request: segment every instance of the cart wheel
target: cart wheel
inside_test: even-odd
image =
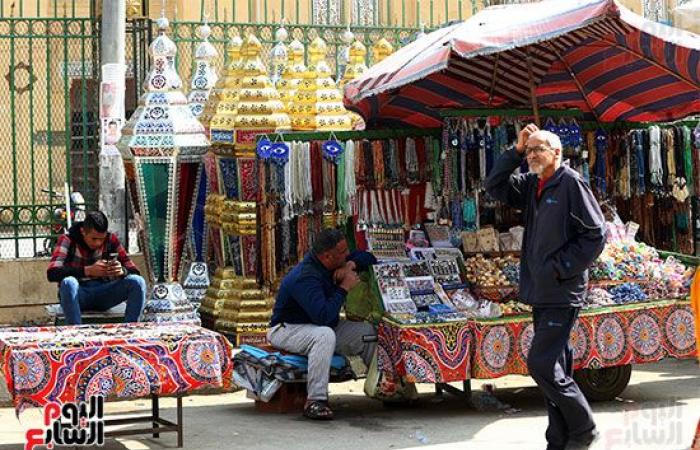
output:
[[[605,401],[612,400],[620,394],[625,389],[629,382],[631,376],[632,366],[630,365],[619,366],[596,369],[581,369],[574,372],[574,378],[583,393],[589,401]]]

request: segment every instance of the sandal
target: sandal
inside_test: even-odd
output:
[[[318,420],[333,420],[333,412],[329,406],[327,401],[315,400],[307,402],[304,408],[303,415],[309,419]]]

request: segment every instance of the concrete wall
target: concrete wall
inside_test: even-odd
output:
[[[49,258],[24,259],[0,260],[0,309],[0,326],[16,326],[45,323],[49,320],[43,307],[48,304],[57,303],[56,284],[48,282],[46,278],[46,270]],[[142,255],[138,254],[132,258],[136,264],[143,272],[146,266]]]

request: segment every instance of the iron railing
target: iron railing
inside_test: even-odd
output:
[[[0,79],[0,128],[7,131],[0,134],[0,146],[3,150],[0,160],[0,257],[32,257],[44,249],[42,243],[49,235],[53,209],[59,205],[59,200],[50,198],[42,189],[63,191],[64,182],[68,182],[72,189],[81,191],[91,205],[95,205],[98,188],[96,164],[98,102],[97,97],[98,39],[94,21],[90,19],[7,19],[0,19],[0,67],[3,73]]]

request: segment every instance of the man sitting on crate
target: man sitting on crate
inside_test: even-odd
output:
[[[47,272],[48,281],[59,283],[59,298],[67,323],[71,325],[81,324],[81,311],[105,311],[126,300],[125,322],[137,322],[145,302],[146,284],[135,265],[130,259],[116,235],[108,232],[108,220],[101,211],[91,211],[86,214],[85,222],[77,222],[70,228],[68,234],[60,235],[54,249]]]
[[[301,262],[284,277],[275,302],[268,339],[273,346],[282,350],[308,356],[307,390],[308,395],[303,414],[310,419],[330,420],[334,415],[328,404],[328,388],[331,360],[334,353],[350,356],[359,354],[368,367],[375,349],[375,342],[364,342],[373,339],[376,334],[373,325],[363,322],[340,321],[339,314],[349,291],[360,282],[357,272],[376,262],[374,256],[365,252],[349,252],[345,237],[341,231],[333,229],[325,229],[317,236],[310,251]]]

